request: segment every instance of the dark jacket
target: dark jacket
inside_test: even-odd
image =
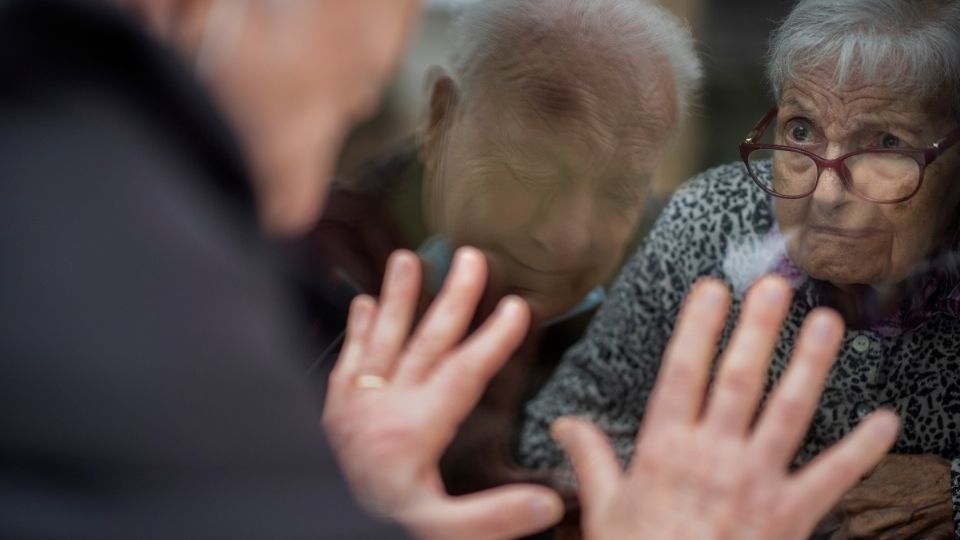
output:
[[[316,402],[304,378],[306,352],[287,286],[258,234],[247,170],[233,137],[187,69],[107,1],[0,0],[0,538],[395,538],[402,534],[364,516],[353,502],[317,427]]]

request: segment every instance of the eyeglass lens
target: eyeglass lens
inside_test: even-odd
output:
[[[911,156],[893,153],[869,152],[851,155],[841,163],[849,187],[859,195],[875,201],[893,201],[909,196],[916,188],[920,180],[921,167]],[[797,151],[760,149],[749,153],[750,172],[761,185],[780,196],[796,197],[811,194],[817,185],[818,169],[816,162],[810,157]],[[823,175],[830,173],[824,169]]]

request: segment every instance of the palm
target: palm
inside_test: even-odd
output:
[[[705,400],[716,343],[724,326],[730,298],[724,287],[716,282],[700,283],[690,295],[665,354],[629,469],[624,473],[602,431],[583,420],[561,419],[554,425],[554,435],[570,455],[579,480],[586,536],[592,539],[621,539],[625,538],[787,540],[808,538],[820,517],[884,455],[896,439],[897,419],[888,411],[877,412],[849,436],[793,475],[787,469],[819,400],[820,390],[834,360],[842,335],[842,323],[837,315],[824,309],[811,314],[804,323],[790,366],[758,419],[755,412],[764,387],[767,366],[790,301],[789,288],[783,280],[767,278],[754,286],[747,298],[738,327],[721,359],[709,400]]]
[[[369,297],[358,297],[351,309],[345,344],[330,380],[323,422],[349,482],[358,498],[368,509],[400,522],[421,538],[461,538],[467,540],[511,538],[533,533],[558,521],[563,510],[558,495],[541,486],[517,485],[463,497],[450,497],[442,485],[437,462],[463,420],[478,401],[487,383],[521,342],[528,326],[529,310],[520,299],[506,298],[495,313],[475,332],[464,339],[486,281],[486,267],[482,254],[471,249],[458,252],[450,275],[440,294],[411,336],[420,283],[420,267],[413,253],[403,252],[392,257],[379,304]]]

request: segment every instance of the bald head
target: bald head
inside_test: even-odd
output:
[[[428,113],[421,134],[421,150],[425,165],[424,204],[429,226],[455,244],[483,248],[505,291],[523,295],[539,319],[549,319],[571,308],[615,270],[641,215],[647,189],[701,73],[688,30],[670,13],[643,0],[486,0],[472,4],[458,19],[458,40],[450,74],[433,72]]]
[[[681,21],[664,9],[644,0],[489,0],[468,6],[458,18],[458,39],[452,62],[453,71],[468,101],[495,88],[513,90],[531,112],[561,118],[586,113],[623,117],[625,107],[642,114],[669,118],[673,125],[685,111],[699,82],[701,68],[695,54],[690,33]]]

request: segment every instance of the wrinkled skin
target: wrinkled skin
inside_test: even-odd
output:
[[[886,457],[865,479],[842,498],[836,510],[843,520],[840,529],[830,538],[834,540],[851,539],[939,539],[948,540],[954,538],[953,512],[950,488],[950,463],[939,456],[925,455],[903,455],[893,454]]]
[[[810,276],[842,287],[859,284],[879,288],[900,283],[914,267],[939,247],[957,241],[956,216],[960,207],[960,149],[952,148],[927,167],[920,191],[912,198],[897,204],[878,204],[867,201],[846,190],[834,171],[823,171],[814,194],[801,200],[776,199],[775,211],[780,228],[789,236],[788,253],[794,264]],[[957,127],[957,121],[925,101],[905,99],[902,93],[881,86],[864,84],[836,88],[830,75],[816,71],[802,81],[785,84],[777,119],[775,136],[778,143],[805,149],[826,158],[833,158],[861,148],[925,148]],[[788,174],[774,167],[774,176]]]
[[[586,67],[580,76],[587,84],[566,73],[552,74],[543,64],[555,56],[552,50],[548,54],[531,52],[523,65],[510,67],[494,81],[474,81],[475,88],[462,88],[450,76],[438,74],[432,85],[430,120],[420,133],[425,169],[425,205],[430,229],[446,237],[454,246],[469,245],[482,249],[498,272],[499,287],[526,300],[538,322],[557,316],[579,304],[587,293],[608,278],[618,266],[642,214],[649,184],[676,129],[676,109],[672,73],[654,61],[635,60],[642,65]],[[570,111],[540,110],[525,97],[532,91],[518,83],[505,83],[500,80],[545,79],[563,89],[550,92],[571,93],[570,101],[583,103]],[[630,74],[646,92],[635,96],[618,87],[619,70]],[[566,50],[564,58],[574,64],[578,55]]]

